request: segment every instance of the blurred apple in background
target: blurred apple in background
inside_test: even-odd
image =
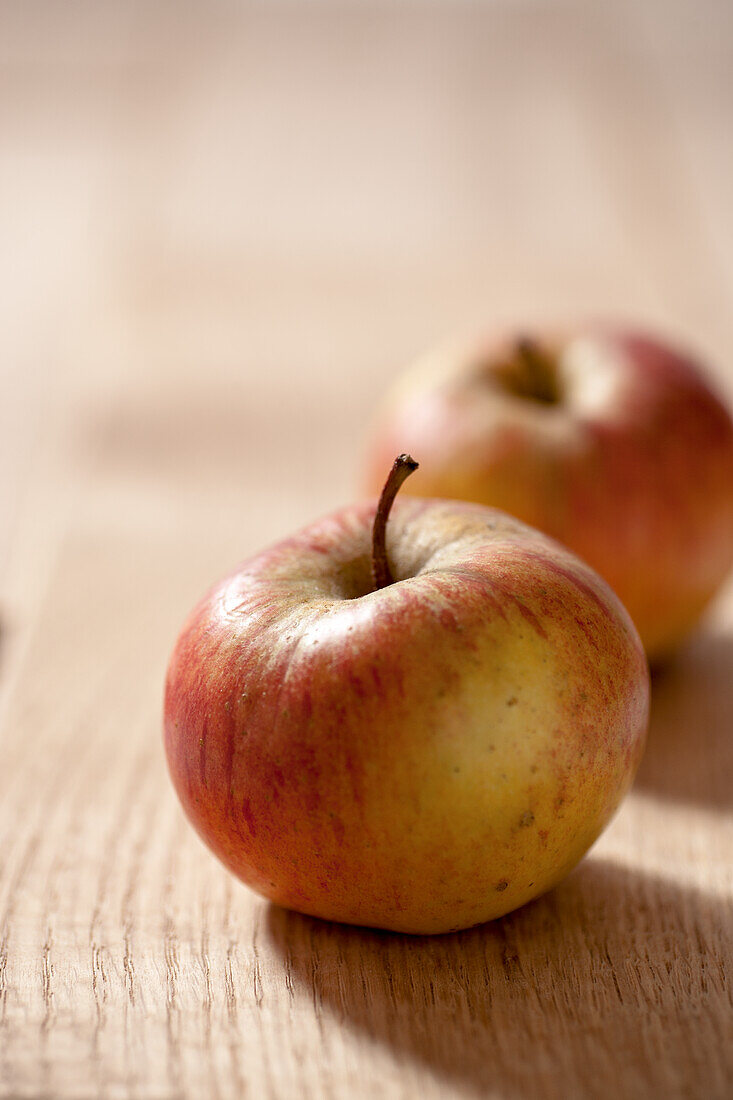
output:
[[[604,581],[562,547],[503,513],[462,502],[400,500],[384,535],[387,514],[407,458],[396,461],[375,518],[375,503],[346,507],[246,562],[211,590],[188,619],[170,661],[165,694],[165,741],[170,772],[184,809],[206,844],[247,884],[283,906],[324,918],[415,933],[434,933],[463,928],[501,915],[547,890],[573,867],[605,826],[631,782],[643,749],[649,706],[648,668],[640,641],[627,613]]]
[[[455,498],[494,505],[553,536],[583,558],[609,582],[631,614],[652,662],[668,657],[694,625],[733,564],[733,426],[730,416],[693,360],[656,340],[638,333],[596,324],[563,334],[518,335],[434,353],[399,381],[389,396],[376,425],[367,465],[366,488],[375,492],[389,456],[402,449],[421,455],[421,469],[406,490],[419,496]]]

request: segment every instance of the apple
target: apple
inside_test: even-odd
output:
[[[379,500],[346,507],[250,559],[211,589],[189,618],[172,653],[165,689],[165,743],[170,774],[185,811],[202,838],[236,876],[277,904],[322,918],[413,933],[438,933],[470,926],[502,915],[552,887],[576,864],[607,823],[631,782],[643,748],[649,708],[649,671],[637,632],[618,598],[590,568],[556,543],[496,509],[454,501],[400,499],[386,523],[398,485],[416,464],[400,455]]]
[[[500,507],[565,544],[605,577],[630,612],[651,660],[658,663],[671,655],[692,628],[733,565],[733,426],[730,415],[693,360],[647,335],[592,323],[573,332],[532,337],[502,336],[434,353],[397,382],[376,423],[364,480],[369,491],[376,491],[385,463],[400,448],[420,453],[421,469],[406,491],[419,495],[463,499]]]

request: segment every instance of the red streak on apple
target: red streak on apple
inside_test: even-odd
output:
[[[521,615],[542,638],[547,638],[547,634],[536,614],[520,600],[515,597],[514,602]]]

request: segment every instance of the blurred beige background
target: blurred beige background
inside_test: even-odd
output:
[[[723,373],[729,370],[733,166],[730,4],[419,3],[267,4],[5,3],[0,18],[0,231],[3,241],[1,327],[10,459],[37,449],[42,416],[73,408],[66,426],[83,469],[93,455],[108,503],[120,493],[119,507],[174,509],[174,522],[199,524],[186,499],[222,493],[240,509],[266,509],[258,536],[266,539],[353,495],[363,423],[391,375],[436,339],[506,319],[567,318],[593,313],[639,319],[686,339]],[[250,543],[241,521],[227,527],[227,535]]]
[[[338,931],[273,912],[225,876],[184,825],[166,781],[158,735],[164,661],[182,617],[203,587],[241,557],[355,495],[366,421],[390,377],[432,342],[473,327],[600,314],[648,323],[699,350],[722,388],[733,398],[733,6],[725,0],[618,3],[502,2],[46,3],[9,0],[0,7],[0,410],[2,705],[0,789],[0,1096],[355,1096],[529,1096],[722,1097],[728,1087],[733,829],[730,672],[733,593],[729,587],[679,665],[656,685],[651,743],[634,796],[570,885],[486,931],[429,943]]]

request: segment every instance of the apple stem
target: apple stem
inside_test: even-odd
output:
[[[516,353],[523,371],[520,381],[520,385],[524,394],[544,403],[555,404],[559,398],[554,372],[550,363],[534,340],[526,335],[521,335],[515,342]]]
[[[386,547],[386,525],[393,502],[399,489],[406,479],[418,468],[418,464],[410,455],[401,454],[395,460],[383,488],[378,504],[373,525],[372,540],[372,576],[375,591],[395,583],[387,560]]]

